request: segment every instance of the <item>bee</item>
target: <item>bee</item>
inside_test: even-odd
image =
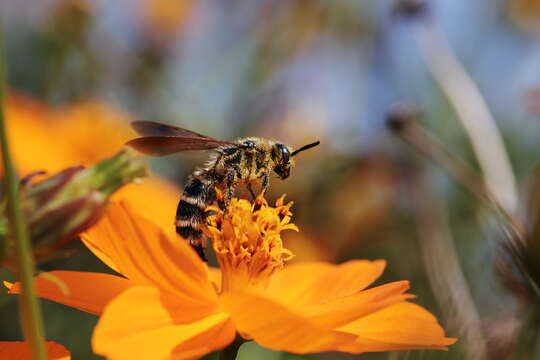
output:
[[[290,147],[277,141],[254,137],[243,138],[232,142],[219,140],[185,129],[149,121],[137,121],[132,123],[134,130],[143,136],[129,141],[127,145],[142,153],[153,156],[162,156],[185,151],[212,150],[213,153],[205,165],[195,170],[186,183],[177,208],[175,224],[177,233],[189,242],[203,261],[207,261],[204,250],[205,246],[201,227],[205,224],[207,213],[205,209],[210,205],[217,202],[218,206],[225,212],[237,186],[246,186],[252,197],[256,197],[253,186],[259,183],[261,195],[267,190],[272,170],[281,179],[287,179],[294,164],[294,158],[298,153],[319,145],[319,140],[294,150]]]

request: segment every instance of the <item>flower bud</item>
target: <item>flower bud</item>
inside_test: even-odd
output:
[[[91,167],[76,166],[68,168],[39,182],[32,182],[27,178],[21,182],[21,201],[30,231],[33,247],[38,261],[50,255],[52,251],[59,248],[79,233],[93,224],[99,217],[110,196],[122,186],[146,174],[146,170],[142,161],[135,158],[130,150],[125,149],[108,159],[102,161]],[[0,242],[4,242],[7,231],[2,231],[2,224],[6,222],[4,211],[0,219]],[[8,265],[11,254],[8,242],[7,257],[4,263]]]

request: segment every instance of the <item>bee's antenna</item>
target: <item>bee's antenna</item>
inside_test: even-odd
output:
[[[296,150],[291,153],[291,156],[294,156],[303,151],[311,148],[316,146],[320,144],[320,141],[316,141],[316,142],[308,144]]]

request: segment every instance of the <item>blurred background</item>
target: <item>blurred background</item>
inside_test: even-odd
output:
[[[300,156],[292,176],[284,182],[272,178],[270,200],[286,192],[294,203],[295,220],[302,232],[285,234],[286,245],[296,253],[296,260],[323,260],[337,263],[352,259],[387,259],[388,265],[381,282],[410,279],[417,301],[438,316],[449,336],[461,338],[448,352],[420,351],[360,355],[316,354],[303,357],[269,351],[250,343],[242,348],[239,359],[537,359],[538,301],[533,291],[540,257],[536,227],[535,173],[540,151],[540,0],[362,0],[279,0],[235,1],[153,0],[112,1],[56,0],[27,1],[5,0],[0,2],[0,18],[7,63],[9,92],[7,110],[16,163],[21,175],[43,169],[53,172],[80,163],[87,165],[114,154],[133,135],[128,125],[131,120],[150,120],[177,125],[223,140],[252,135],[278,139],[294,147],[319,139],[322,145]],[[89,338],[97,317],[44,300],[47,338],[66,345],[76,359],[100,359],[91,353]],[[205,154],[182,154],[150,160],[153,173],[181,187],[188,175],[206,158]],[[81,245],[73,242],[71,256],[40,264],[41,269],[75,269],[87,271],[109,271]],[[0,340],[20,340],[16,300],[0,290]],[[5,270],[0,270],[2,279],[14,276]]]

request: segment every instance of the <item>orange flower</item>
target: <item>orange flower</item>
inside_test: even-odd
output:
[[[154,34],[163,37],[175,35],[180,26],[184,23],[191,13],[195,3],[189,0],[146,0],[141,2],[141,20],[144,26]]]
[[[0,341],[0,359],[21,360],[32,360],[29,343],[20,341]],[[46,342],[46,352],[48,360],[70,360],[71,356],[64,346],[54,342]]]
[[[17,170],[24,176],[37,170],[44,170],[51,174],[76,165],[89,166],[111,156],[121,149],[125,142],[136,135],[129,126],[130,117],[125,113],[106,104],[96,101],[86,101],[56,109],[49,108],[43,103],[33,98],[16,93],[11,93],[6,102],[6,116],[12,153]],[[129,184],[114,194],[113,199],[127,199],[137,208],[159,220],[160,225],[172,227],[177,204],[181,191],[174,185],[163,179],[155,177],[142,179],[139,184]],[[0,165],[0,175],[4,171]]]
[[[399,281],[367,289],[381,274],[385,266],[385,261],[350,261],[338,266],[327,263],[313,262],[284,265],[294,255],[282,244],[281,231],[298,229],[291,222],[290,204],[284,205],[282,197],[273,208],[260,198],[253,205],[245,200],[233,200],[226,214],[214,208],[217,214],[210,216],[208,230],[221,270],[208,268],[191,247],[171,230],[163,229],[148,218],[140,215],[126,202],[112,204],[101,221],[81,237],[92,252],[110,267],[126,277],[103,274],[53,270],[53,275],[65,283],[70,292],[64,292],[46,277],[38,276],[36,282],[40,296],[101,316],[92,339],[94,351],[113,359],[174,359],[195,358],[231,344],[238,332],[244,339],[253,340],[267,348],[296,353],[339,351],[354,353],[408,349],[442,349],[456,341],[446,337],[435,317],[420,306],[407,302],[413,296],[405,293],[409,286],[407,281]],[[18,284],[5,283],[12,293],[21,292]]]
[[[540,29],[539,25],[540,13],[540,3],[535,0],[509,0],[507,5],[510,17],[513,20],[519,25],[523,27],[527,30],[532,31],[537,33]]]
[[[23,175],[39,170],[43,170],[54,173],[75,165],[91,165],[112,155],[119,151],[126,141],[133,137],[134,133],[129,127],[128,121],[129,117],[122,112],[104,103],[93,101],[88,101],[57,109],[49,108],[44,104],[30,97],[20,95],[11,94],[6,101],[6,110],[7,128],[14,162],[18,171]]]

